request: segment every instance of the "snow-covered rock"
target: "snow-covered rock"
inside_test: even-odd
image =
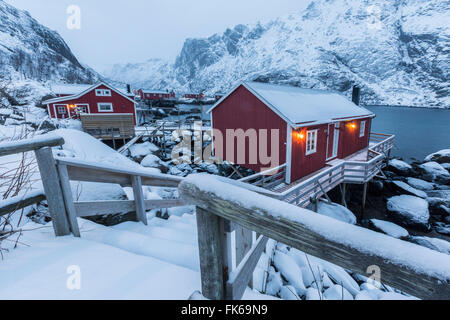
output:
[[[392,171],[395,173],[406,176],[410,174],[412,170],[412,166],[405,162],[397,159],[393,159],[389,161],[388,170]]]
[[[326,290],[323,295],[324,295],[325,300],[354,300],[354,297],[344,288],[340,285],[334,285],[334,286]]]
[[[322,201],[321,200],[318,204],[318,213],[350,224],[356,224],[357,220],[355,215],[348,209],[343,206],[336,204],[330,204],[326,202]]]
[[[159,148],[153,144],[149,142],[144,142],[146,143],[136,144],[134,145],[129,148],[130,154],[133,159],[141,159],[147,156],[148,155],[156,152],[159,151]]]
[[[418,166],[424,171],[423,178],[430,181],[444,183],[448,183],[450,180],[450,173],[443,167],[438,163],[436,162],[428,162]]]
[[[393,218],[399,223],[407,226],[416,227],[427,230],[429,229],[429,219],[430,217],[428,203],[427,201],[421,198],[407,195],[402,195],[389,198],[387,204],[387,208]]]
[[[288,286],[283,286],[280,291],[280,295],[281,299],[286,300],[302,300],[296,292],[296,290],[293,286],[287,285]]]
[[[427,194],[423,191],[414,188],[402,181],[392,181],[389,185],[390,187],[396,191],[401,194],[405,194],[414,196],[422,198],[427,198]]]
[[[278,271],[279,270],[281,274],[288,282],[291,285],[295,288],[297,294],[301,296],[306,293],[306,288],[303,282],[301,269],[295,262],[291,257],[277,250],[274,257],[274,264]]]
[[[429,191],[434,190],[435,186],[434,184],[423,180],[411,177],[408,177],[407,179],[407,183],[414,188],[423,191]]]
[[[280,272],[276,272],[272,267],[270,271],[269,270],[268,280],[266,288],[266,293],[270,295],[275,296],[279,293],[283,285],[283,283]]]
[[[376,231],[379,231],[398,239],[406,238],[409,236],[409,232],[405,229],[393,223],[376,219],[371,219],[370,221],[373,227]]]
[[[430,162],[446,163],[449,164],[450,162],[450,149],[446,149],[439,151],[430,155],[425,158],[425,161]]]
[[[141,165],[144,167],[151,168],[155,168],[161,170],[161,167],[163,167],[163,164],[160,158],[155,155],[151,154],[149,154],[141,161]]]
[[[99,183],[85,182],[71,181],[71,185],[73,197],[75,201],[96,201],[119,200],[127,200],[127,195],[124,190],[120,185]]]
[[[450,254],[450,242],[447,241],[442,239],[426,237],[411,237],[411,241],[422,246],[429,248],[433,250],[441,252],[441,253]]]
[[[308,288],[306,294],[306,300],[322,300],[321,296],[321,292],[318,290],[314,288]]]

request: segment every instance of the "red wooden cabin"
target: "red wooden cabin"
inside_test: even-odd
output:
[[[47,107],[48,113],[51,118],[58,119],[66,119],[73,118],[78,119],[81,113],[88,114],[116,114],[120,115],[127,114],[133,114],[136,124],[136,111],[134,97],[133,93],[123,90],[117,89],[103,82],[95,85],[60,85],[52,87],[52,91],[58,97],[43,102]]]
[[[200,100],[204,98],[205,97],[203,93],[188,93],[184,95],[184,98],[189,99],[193,99]]]
[[[262,154],[270,156],[271,148],[271,134],[274,130],[278,130],[278,150],[279,163],[272,167],[286,164],[286,182],[291,183],[309,175],[325,167],[327,163],[335,159],[343,159],[368,147],[371,124],[372,119],[376,116],[372,112],[351,102],[339,93],[335,92],[307,89],[294,87],[251,82],[241,84],[230,93],[217,102],[209,111],[212,115],[213,128],[221,132],[223,137],[223,144],[218,143],[214,136],[214,149],[216,157],[242,166],[258,172],[268,169],[268,165],[259,156],[256,162],[249,159],[250,150],[258,149],[258,155],[261,155],[261,146],[266,147]],[[259,134],[257,143],[250,141],[250,135],[246,136],[244,149],[246,153],[244,163],[238,163],[238,148],[236,144],[237,138],[226,134],[229,129],[234,130],[242,129],[245,133],[254,128],[258,132],[265,129],[269,133],[266,142],[261,145],[261,134]],[[228,143],[234,143],[234,152],[227,152]]]
[[[142,99],[140,100],[158,100],[175,99],[175,94],[172,90],[172,92],[157,90],[152,90],[140,89],[137,91],[137,95]]]

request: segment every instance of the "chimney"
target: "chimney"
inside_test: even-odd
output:
[[[353,88],[352,100],[355,104],[359,106],[360,104],[360,97],[361,89],[357,86],[355,85]]]
[[[127,93],[130,93],[131,95],[131,85],[129,84],[127,84]]]

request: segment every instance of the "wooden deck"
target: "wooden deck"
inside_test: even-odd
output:
[[[343,183],[360,184],[365,184],[379,174],[384,166],[384,162],[388,157],[387,153],[394,147],[394,136],[390,135],[371,134],[371,142],[368,148],[351,155],[344,159],[335,159],[327,163],[325,167],[307,176],[288,185],[285,182],[286,165],[271,170],[242,179],[240,181],[245,182],[268,189],[279,194],[281,199],[287,202],[303,207],[307,207],[328,192]]]

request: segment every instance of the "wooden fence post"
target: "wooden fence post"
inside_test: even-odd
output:
[[[236,266],[240,266],[239,265],[243,260],[252,247],[253,237],[253,232],[240,226],[236,226],[236,237],[235,241],[236,247]],[[253,281],[251,280],[249,284],[251,288],[253,285]]]
[[[135,202],[136,204],[136,210],[137,218],[138,220],[146,225],[148,224],[146,213],[145,205],[145,201],[143,193],[142,184],[142,178],[139,176],[132,176],[131,178]]]
[[[50,214],[52,218],[53,226],[56,236],[66,236],[70,234],[70,226],[67,217],[63,194],[55,161],[53,157],[52,149],[49,146],[35,151],[35,154],[42,180],[43,185],[46,196]]]
[[[72,234],[76,237],[80,237],[81,236],[78,225],[77,219],[77,215],[73,198],[67,167],[66,165],[59,165],[57,166],[60,179],[61,186],[65,204],[67,216]]]
[[[223,255],[224,257],[221,230],[221,218],[197,206],[197,221],[200,262],[202,289],[203,296],[212,300],[224,300],[225,296],[224,274]]]

